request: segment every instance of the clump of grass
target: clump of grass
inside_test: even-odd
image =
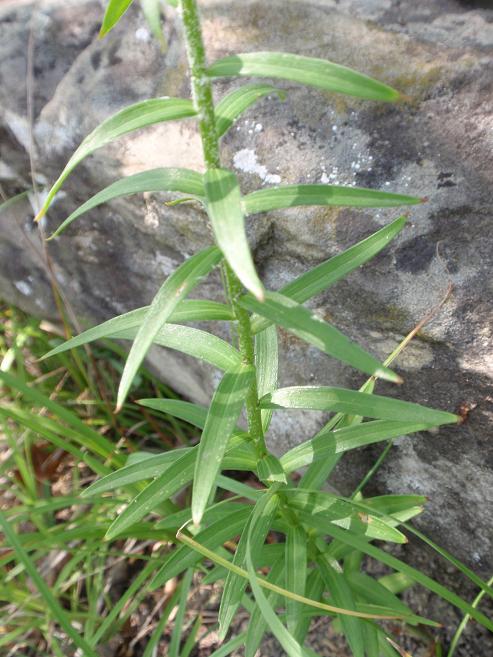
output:
[[[61,342],[57,328],[4,304],[0,310],[0,376],[2,382],[0,416],[0,524],[4,536],[0,545],[0,654],[5,655],[66,655],[71,642],[86,655],[95,655],[98,645],[107,643],[121,632],[143,600],[155,607],[156,599],[150,599],[147,585],[157,567],[152,550],[155,540],[166,541],[166,531],[154,532],[151,526],[142,525],[141,532],[110,545],[102,540],[112,517],[122,500],[118,496],[81,499],[80,492],[99,474],[108,474],[140,450],[163,451],[188,445],[196,440],[196,431],[184,422],[169,416],[167,421],[157,420],[154,411],[127,403],[117,416],[112,412],[121,368],[121,347],[114,342],[106,341],[78,354],[64,353],[49,360],[40,360],[44,354]],[[176,396],[146,369],[141,369],[135,394],[170,399]],[[171,590],[158,600],[160,609],[176,598]],[[166,509],[174,511],[176,506],[170,502]],[[147,629],[153,630],[156,620]]]

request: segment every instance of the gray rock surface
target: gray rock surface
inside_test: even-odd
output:
[[[374,484],[379,491],[424,493],[431,500],[420,522],[430,536],[484,573],[491,569],[493,548],[492,345],[491,341],[493,232],[491,193],[493,178],[493,10],[484,8],[488,3],[447,0],[321,0],[315,1],[203,0],[204,30],[210,59],[240,51],[280,49],[332,59],[380,78],[402,90],[410,99],[397,107],[363,102],[282,83],[288,94],[285,103],[270,97],[245,114],[223,141],[224,162],[236,169],[246,192],[280,179],[284,183],[325,181],[428,196],[428,204],[411,209],[409,224],[396,241],[373,261],[313,301],[312,307],[382,358],[442,299],[451,283],[454,290],[440,312],[400,358],[398,366],[406,381],[398,392],[403,398],[454,411],[464,404],[472,408],[466,424],[399,441]],[[43,2],[8,0],[0,6],[0,189],[6,197],[30,187],[30,156],[34,162],[34,178],[40,194],[54,180],[81,139],[109,114],[139,99],[159,95],[187,96],[189,92],[180,27],[172,10],[167,11],[164,28],[168,46],[162,54],[136,9],[103,41],[96,40],[102,4],[95,0],[50,0]],[[56,280],[81,323],[90,324],[148,303],[161,281],[188,255],[210,241],[204,216],[193,206],[164,207],[164,194],[118,200],[79,219],[72,229],[47,246]],[[397,216],[397,211],[357,211],[309,207],[252,218],[248,226],[257,264],[267,285],[274,289],[312,266],[351,245]],[[73,173],[50,211],[44,230],[50,232],[68,213],[97,190],[121,176],[157,166],[177,165],[202,169],[200,144],[193,122],[157,126],[126,137],[97,152]],[[0,213],[0,292],[4,298],[38,315],[56,317],[43,249],[26,200]],[[282,385],[316,383],[358,386],[363,378],[281,331]],[[199,402],[207,401],[218,374],[174,352],[154,352],[151,360],[168,383]],[[276,413],[271,439],[278,453],[301,441],[322,422],[319,414]],[[379,450],[370,448],[342,461],[334,482],[345,493],[361,476]],[[32,49],[31,105],[25,103],[30,34]],[[218,279],[202,286],[202,295],[220,298]],[[217,84],[218,96],[239,83],[235,81]],[[380,385],[381,392],[396,394],[390,386]]]

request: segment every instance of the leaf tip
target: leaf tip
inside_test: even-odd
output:
[[[420,197],[420,203],[422,203],[423,204],[428,202],[429,201],[429,197],[427,196],[422,196],[424,197]]]

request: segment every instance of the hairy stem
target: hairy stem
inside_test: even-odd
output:
[[[191,78],[192,96],[197,113],[205,163],[208,168],[221,168],[219,142],[216,129],[214,105],[211,81],[207,74],[206,60],[199,15],[196,0],[180,0],[180,8],[182,15],[187,53]],[[255,367],[254,354],[254,346],[249,316],[248,312],[238,306],[237,299],[242,291],[241,283],[226,262],[222,264],[223,278],[225,282],[225,292],[232,307],[237,321],[238,345],[243,361],[247,364]],[[258,390],[255,378],[246,397],[246,408],[249,433],[256,446],[258,459],[267,454],[261,420],[261,414],[258,403]]]

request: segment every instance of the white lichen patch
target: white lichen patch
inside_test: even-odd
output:
[[[14,282],[14,286],[20,291],[22,295],[29,296],[32,294],[32,286],[27,281],[21,280],[22,281],[18,281]]]
[[[257,156],[254,150],[245,148],[235,153],[233,160],[233,164],[236,169],[245,173],[254,174],[259,176],[265,184],[279,184],[281,181],[281,177],[277,174],[273,174],[269,173],[267,167],[259,163]]]

